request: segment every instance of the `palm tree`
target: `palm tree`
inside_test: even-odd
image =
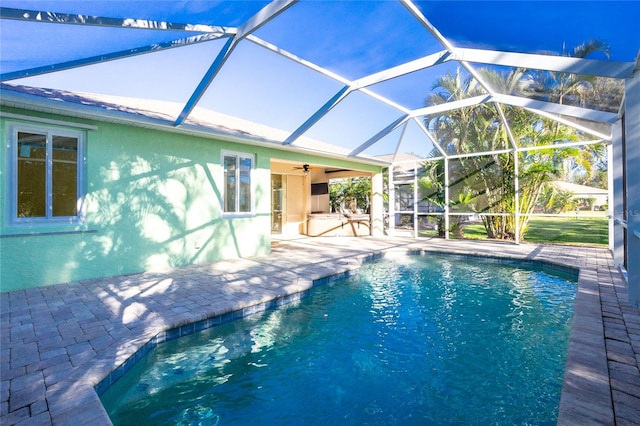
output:
[[[554,102],[562,104],[579,105],[582,98],[588,93],[593,91],[593,84],[596,78],[592,76],[586,76],[577,74],[548,71],[534,70],[530,70],[525,73],[524,80],[527,84],[523,86],[525,94],[529,94],[533,96],[550,102]],[[562,56],[578,58],[585,58],[597,52],[602,52],[608,59],[610,55],[610,48],[607,43],[597,39],[594,39],[574,47],[570,52],[563,51]]]
[[[513,159],[511,154],[492,154],[490,155],[464,157],[449,161],[449,188],[451,192],[449,205],[452,210],[460,212],[507,212],[513,209],[514,187],[507,182],[513,182]],[[493,104],[481,104],[453,111],[427,119],[427,126],[434,134],[446,153],[451,155],[477,152],[488,152],[505,149],[507,145],[506,131]],[[435,93],[426,100],[431,104],[437,104],[487,93],[471,76],[463,77],[459,70],[455,75],[449,73],[437,80],[434,86]],[[434,173],[434,168],[439,169],[443,167],[440,163],[425,163],[427,171],[421,181],[421,185],[428,194],[428,189],[444,186],[444,181],[438,183],[434,182],[434,176],[441,176],[444,180],[443,173]],[[504,238],[507,223],[503,220],[498,230],[490,217],[484,217],[485,227],[490,237]],[[518,78],[500,79],[495,72],[485,71],[490,78],[506,85],[512,84]],[[451,221],[453,231],[458,233],[459,222],[454,215]],[[437,192],[441,198],[440,202],[444,204],[444,190]]]
[[[368,212],[369,208],[371,188],[371,180],[368,178],[347,178],[332,181],[330,185],[330,203],[333,211],[351,210],[353,212],[360,210]]]
[[[511,239],[524,237],[528,226],[528,215],[533,211],[544,184],[562,174],[566,160],[570,158],[586,170],[590,170],[587,159],[593,156],[593,148],[549,148],[518,152],[519,168],[519,196],[518,211],[522,216],[517,230],[514,215],[516,211],[515,194],[515,157],[513,152],[462,158],[449,162],[450,191],[454,190],[448,205],[456,204],[477,212],[496,213],[510,213],[510,215],[483,216],[484,227],[490,238]],[[491,152],[508,147],[507,130],[493,105],[481,104],[426,118],[425,123],[445,152],[451,155],[478,152]],[[482,77],[495,91],[510,94],[532,94],[547,101],[573,103],[593,87],[593,81],[574,74],[532,71],[517,68],[505,74],[492,69],[481,69]],[[570,127],[537,115],[527,110],[505,107],[504,114],[516,141],[520,146],[535,147],[578,139],[578,132]],[[458,70],[456,74],[448,73],[434,82],[432,94],[427,97],[427,106],[487,94],[476,80]],[[425,172],[420,182],[424,198],[435,193],[444,205],[444,181],[438,182],[434,179],[444,179],[440,162],[428,162],[424,164]],[[608,48],[604,43],[595,40],[576,47],[569,56],[581,57]]]

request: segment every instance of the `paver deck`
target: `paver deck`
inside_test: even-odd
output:
[[[303,238],[274,242],[271,255],[259,258],[233,260],[183,267],[162,273],[145,273],[69,283],[1,294],[0,381],[0,423],[7,426],[21,424],[107,425],[111,423],[94,388],[106,378],[115,377],[125,361],[131,362],[142,347],[168,330],[234,311],[245,312],[274,298],[308,289],[316,279],[356,269],[366,257],[391,251],[433,251],[537,260],[581,268],[558,423],[562,425],[640,425],[640,312],[627,304],[625,282],[614,267],[609,250],[596,248],[440,240],[417,240],[406,238],[335,238]]]

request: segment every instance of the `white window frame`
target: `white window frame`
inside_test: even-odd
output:
[[[255,216],[255,185],[254,180],[255,158],[254,154],[242,152],[223,150],[221,153],[221,163],[223,179],[222,191],[221,208],[223,216],[228,217],[238,217]],[[240,186],[236,184],[235,191],[235,200],[234,211],[226,211],[226,196],[227,184],[225,174],[225,159],[229,157],[234,157],[236,160],[236,174],[235,176],[236,182],[240,182],[240,159],[248,159],[251,161],[250,174],[250,211],[239,211],[240,205]]]
[[[84,219],[83,204],[85,197],[85,165],[86,135],[84,131],[72,129],[26,123],[7,122],[7,140],[6,149],[8,170],[6,184],[6,209],[5,214],[7,226],[19,226],[36,227],[46,225],[61,225],[68,224],[75,225],[83,223]],[[18,183],[18,132],[40,134],[46,137],[47,156],[46,161],[46,217],[18,217],[17,193]],[[75,216],[53,216],[52,209],[52,199],[53,195],[52,180],[53,161],[51,157],[53,136],[69,137],[77,139],[76,190],[77,203]]]

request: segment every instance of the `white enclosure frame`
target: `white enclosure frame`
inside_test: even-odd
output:
[[[180,24],[132,19],[105,18],[41,11],[1,8],[0,18],[34,23],[99,26],[103,27],[161,31],[183,31],[186,37],[167,43],[163,43],[34,68],[0,74],[2,82],[119,59],[218,40],[226,40],[224,46],[190,96],[175,121],[174,126],[183,125],[211,84],[225,65],[239,43],[250,43],[270,51],[339,83],[341,87],[280,143],[295,148],[303,135],[353,92],[359,92],[397,111],[397,117],[389,123],[383,123],[382,129],[350,152],[346,157],[367,159],[363,153],[390,133],[411,121],[416,124],[425,137],[425,141],[432,143],[444,159],[446,180],[449,160],[455,156],[448,156],[422,123],[423,116],[482,103],[495,103],[502,123],[508,131],[510,144],[506,151],[515,154],[523,150],[511,134],[509,125],[502,111],[501,104],[524,108],[592,134],[598,143],[608,143],[610,179],[610,245],[616,262],[626,274],[629,285],[629,303],[640,306],[640,166],[640,95],[639,58],[632,62],[617,62],[581,59],[558,56],[494,51],[480,49],[458,48],[446,39],[411,0],[398,0],[401,4],[419,24],[429,32],[442,47],[441,51],[352,81],[299,57],[257,37],[256,31],[295,5],[298,0],[272,1],[238,28],[193,24]],[[625,97],[619,111],[615,113],[531,99],[495,92],[474,67],[474,63],[527,68],[621,79],[625,80]],[[372,85],[438,65],[449,61],[456,61],[485,89],[486,95],[426,108],[411,109],[397,103],[371,90]],[[613,135],[603,134],[571,122],[563,117],[583,119],[612,125]],[[393,164],[404,136],[404,130],[396,145],[389,175],[393,177]],[[450,212],[448,205],[443,209],[448,230]],[[392,215],[393,182],[391,178],[390,187],[390,212]],[[469,155],[488,155],[499,151],[473,153]],[[447,201],[449,198],[447,180],[445,187]],[[519,221],[521,217],[517,213],[514,220]],[[515,175],[516,188],[519,180]]]

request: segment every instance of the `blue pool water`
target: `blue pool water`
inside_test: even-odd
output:
[[[182,425],[366,424],[375,425],[443,424],[488,425],[556,424],[576,286],[572,275],[559,276],[528,268],[464,258],[407,256],[364,264],[358,275],[314,288],[301,302],[228,323],[159,345],[101,396],[104,404],[115,425],[169,424]]]

